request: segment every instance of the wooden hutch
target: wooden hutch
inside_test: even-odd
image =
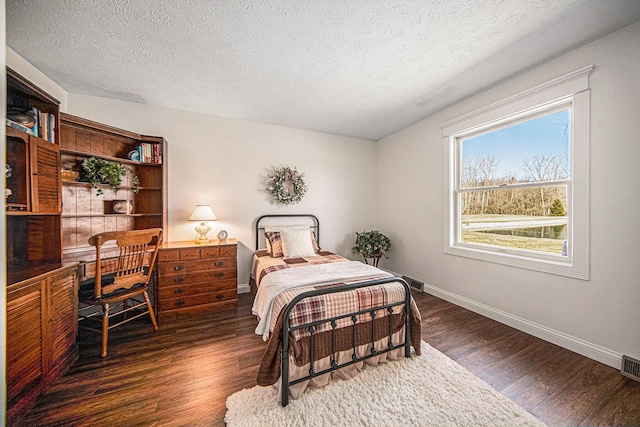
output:
[[[144,136],[62,113],[58,101],[11,69],[7,68],[7,109],[13,114],[25,112],[38,118],[35,129],[8,119],[6,127],[6,200],[7,304],[7,344],[6,348],[7,414],[9,424],[17,419],[34,404],[37,397],[42,393],[77,360],[77,290],[79,277],[91,274],[92,258],[96,255],[86,242],[91,235],[102,231],[167,227],[166,180],[166,149],[164,138]],[[82,161],[90,156],[118,162],[132,169],[139,181],[139,191],[129,180],[113,191],[106,185],[101,196],[96,195],[96,189],[89,184],[74,180],[63,180],[63,170],[79,172]],[[130,200],[134,210],[124,213],[113,213],[113,199]],[[152,153],[138,160],[131,153],[141,147]]]

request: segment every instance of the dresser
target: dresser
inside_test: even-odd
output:
[[[231,309],[235,309],[237,305],[237,243],[234,238],[222,242],[215,240],[206,245],[196,245],[193,241],[181,242],[169,242],[162,244],[158,254],[157,274],[154,288],[156,311],[159,322],[167,321],[175,318]]]

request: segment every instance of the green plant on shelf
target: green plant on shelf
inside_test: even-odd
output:
[[[124,177],[128,174],[131,176],[131,180],[134,194],[139,192],[139,180],[132,169],[120,163],[93,157],[89,157],[82,162],[82,169],[80,181],[90,183],[96,190],[96,195],[102,195],[103,191],[99,184],[108,184],[113,191],[121,184]]]

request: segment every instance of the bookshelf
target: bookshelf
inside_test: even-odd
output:
[[[6,371],[7,421],[9,425],[16,424],[47,388],[68,370],[78,357],[78,348],[76,344],[77,318],[77,263],[62,264],[62,214],[60,140],[57,132],[59,121],[59,102],[11,69],[7,68],[7,115],[5,144],[6,156],[5,176],[7,280],[6,294]]]
[[[50,134],[51,141],[36,136],[31,132],[17,129],[7,122],[6,129],[6,185],[5,190],[6,214],[7,274],[8,284],[12,284],[55,269],[62,266],[60,225],[61,221],[60,148],[58,134]],[[7,111],[29,111],[36,109],[49,117],[56,127],[59,119],[59,102],[12,70],[7,68]]]
[[[77,179],[62,181],[62,197],[63,203],[61,219],[63,234],[63,258],[65,262],[77,261],[89,266],[95,253],[93,247],[88,246],[88,240],[91,235],[110,230],[127,230],[157,227],[167,229],[166,166],[166,142],[162,137],[146,136],[68,114],[60,113],[60,124],[61,166],[63,170],[79,172]],[[82,181],[82,162],[91,157],[119,163],[130,169],[140,182],[137,187],[133,181],[131,174],[125,175],[121,184],[113,191],[108,184],[99,184],[102,195],[91,184]],[[133,209],[129,212],[117,213],[114,209],[114,201],[129,200]]]

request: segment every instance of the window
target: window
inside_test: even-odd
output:
[[[588,254],[589,98],[588,76],[594,67],[588,67],[442,125],[443,129],[448,177],[445,181],[445,230],[444,249],[445,253],[589,280]]]

